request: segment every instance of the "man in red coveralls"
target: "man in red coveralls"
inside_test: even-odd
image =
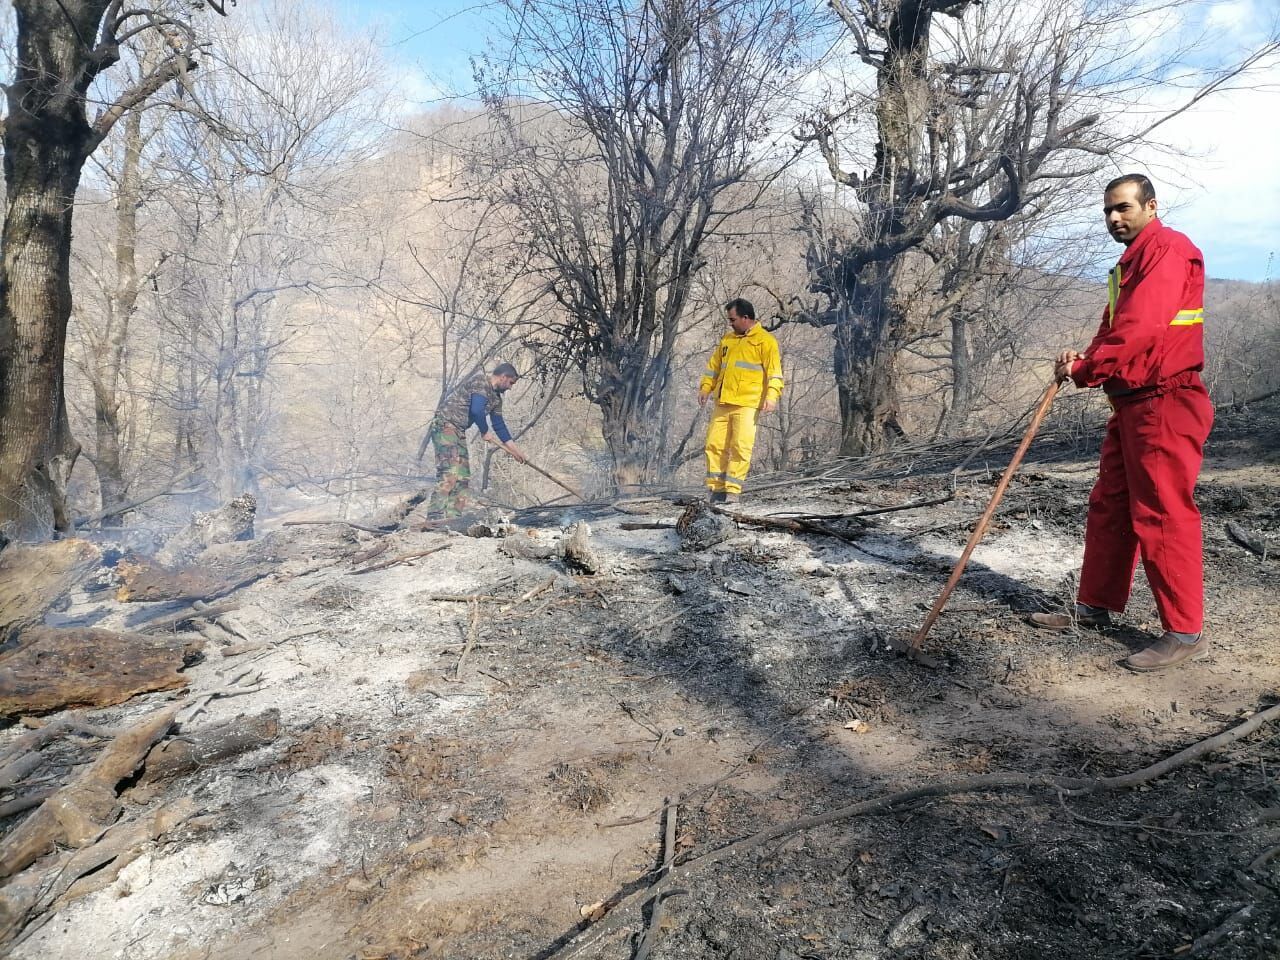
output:
[[[1203,636],[1203,582],[1201,518],[1193,496],[1204,444],[1213,422],[1213,407],[1198,372],[1203,369],[1203,256],[1187,237],[1159,221],[1154,187],[1144,175],[1130,174],[1109,183],[1104,194],[1104,214],[1110,235],[1127,248],[1109,276],[1109,299],[1099,330],[1085,352],[1065,351],[1057,358],[1056,375],[1081,387],[1102,387],[1114,409],[1102,446],[1098,478],[1089,499],[1083,566],[1074,614],[1033,614],[1034,625],[1063,631],[1073,624],[1101,627],[1110,624],[1110,613],[1124,611],[1140,554],[1165,631],[1155,643],[1125,660],[1125,666],[1138,671],[1160,670],[1206,655],[1209,643]]]

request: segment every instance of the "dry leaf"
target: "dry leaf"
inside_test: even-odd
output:
[[[858,733],[865,733],[870,730],[870,726],[864,721],[860,719],[854,719],[844,724],[842,728]]]
[[[604,901],[597,901],[597,902],[580,907],[580,914],[582,918],[590,922],[595,922],[601,919],[607,912],[607,908]]]

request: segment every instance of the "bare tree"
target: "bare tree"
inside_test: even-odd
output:
[[[1025,4],[968,0],[831,0],[861,63],[874,72],[873,90],[840,109],[824,109],[813,117],[804,137],[817,144],[835,181],[851,190],[861,212],[860,230],[837,243],[817,235],[809,255],[816,286],[829,300],[815,320],[836,330],[835,375],[840,394],[843,454],[856,454],[879,448],[900,433],[900,363],[906,344],[920,332],[908,293],[919,282],[912,254],[949,219],[984,225],[1004,221],[1065,183],[1089,181],[1111,153],[1154,129],[1160,117],[1137,132],[1120,121],[1141,76],[1161,73],[1143,51],[1151,18],[1177,3],[1123,4],[1109,0],[1045,5],[1030,13]],[[870,125],[874,146],[866,169],[849,169],[836,131],[845,121]],[[1195,101],[1276,48],[1273,42],[1227,70],[1201,77],[1203,85],[1188,101]]]
[[[131,478],[128,466],[130,438],[136,435],[137,417],[129,414],[138,397],[130,385],[130,361],[135,351],[133,324],[142,301],[157,287],[160,272],[172,251],[172,236],[144,215],[164,188],[164,179],[156,176],[150,157],[152,140],[171,114],[160,94],[146,106],[130,110],[91,159],[90,181],[77,200],[80,210],[73,252],[73,289],[75,293],[68,360],[89,385],[92,395],[93,444],[83,452],[96,471],[104,524],[118,524],[123,516],[115,510],[127,502]],[[132,77],[148,75],[165,53],[156,42],[138,43],[122,69]],[[74,402],[74,391],[68,391],[68,402]]]
[[[342,34],[330,15],[315,7],[280,1],[258,5],[251,15],[231,21],[212,38],[202,74],[190,87],[198,108],[184,112],[165,143],[173,172],[168,196],[180,239],[169,269],[173,289],[163,306],[174,362],[179,368],[170,402],[185,418],[178,426],[176,443],[186,459],[199,460],[223,500],[257,487],[260,468],[270,456],[271,426],[280,413],[275,402],[276,365],[286,349],[311,350],[308,316],[321,313],[323,298],[366,284],[346,270],[345,260],[361,219],[355,197],[360,163],[375,155],[381,130],[380,66],[373,38]]]
[[[679,322],[688,304],[691,278],[703,267],[703,244],[731,215],[753,204],[769,178],[758,163],[778,100],[776,92],[796,65],[806,5],[795,0],[747,0],[731,4],[702,0],[557,0],[535,4],[503,0],[510,22],[519,27],[508,64],[486,63],[478,74],[495,128],[497,167],[480,162],[477,167],[517,212],[546,289],[562,310],[549,333],[580,371],[586,396],[599,409],[617,484],[627,486],[652,477],[666,443],[660,407],[669,382]]]
[[[14,0],[16,23],[12,81],[6,86],[7,106],[3,134],[6,203],[0,263],[0,529],[8,536],[47,536],[53,529],[67,530],[66,483],[80,448],[68,428],[63,383],[63,362],[71,299],[69,275],[73,202],[85,162],[120,118],[167,84],[186,76],[195,66],[198,47],[195,28],[185,14],[205,6],[223,14],[220,2],[126,5],[118,0]],[[96,79],[120,60],[121,46],[152,30],[164,40],[164,55],[148,72],[104,103],[89,120],[90,90]]]

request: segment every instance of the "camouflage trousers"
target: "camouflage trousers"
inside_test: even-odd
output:
[[[427,519],[451,519],[459,516],[466,507],[470,475],[469,454],[464,431],[449,423],[437,420],[432,423],[430,437],[436,459],[437,483],[429,499],[427,510]]]

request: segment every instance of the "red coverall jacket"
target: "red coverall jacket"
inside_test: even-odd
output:
[[[1090,496],[1083,567],[1078,598],[1081,603],[1114,611],[1124,610],[1140,553],[1165,630],[1196,635],[1203,626],[1203,583],[1201,519],[1193,493],[1213,415],[1212,405],[1198,375],[1203,368],[1203,256],[1186,236],[1152,220],[1127,248],[1109,277],[1109,302],[1096,336],[1071,372],[1078,386],[1102,386],[1115,408],[1103,442],[1098,479]]]
[[[1078,387],[1102,386],[1110,396],[1158,385],[1183,372],[1203,370],[1203,301],[1204,279],[1203,255],[1186,236],[1165,226],[1157,219],[1148,224],[1129,245],[1109,276],[1109,302],[1095,337],[1071,373]]]

